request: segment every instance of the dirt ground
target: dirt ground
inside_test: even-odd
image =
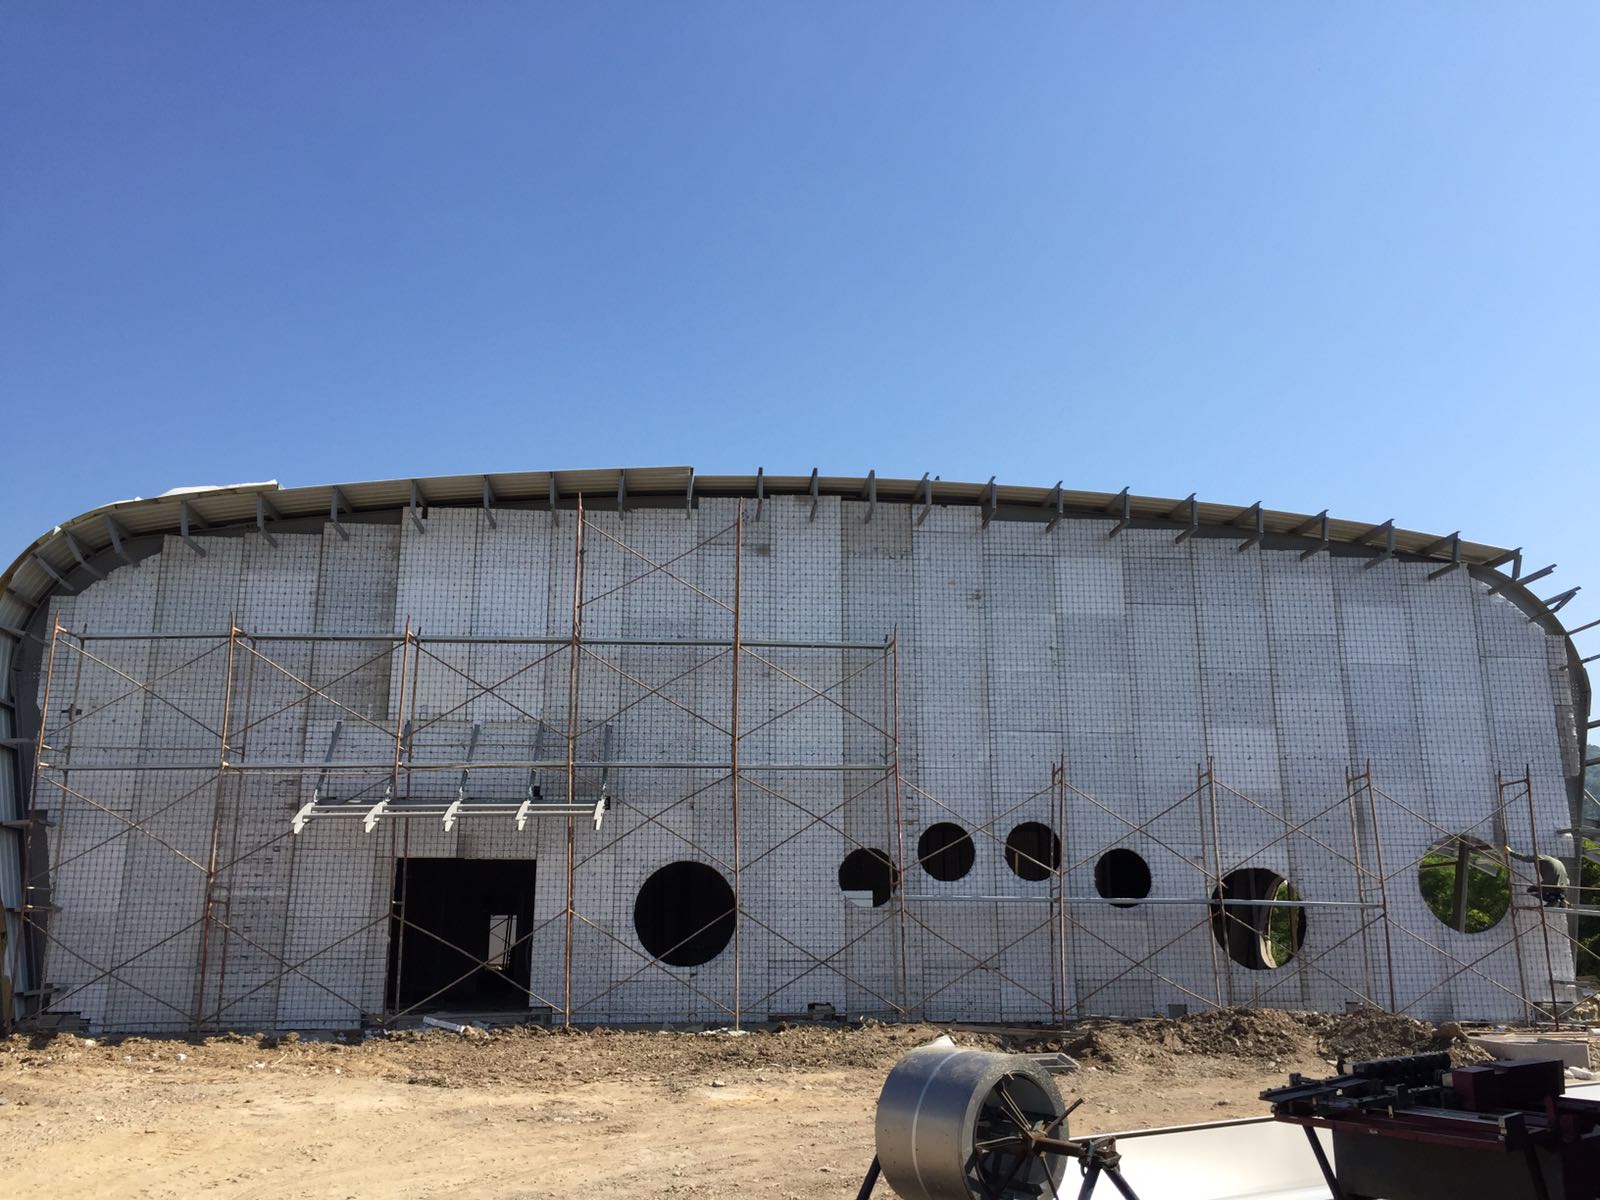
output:
[[[350,1042],[232,1035],[201,1040],[19,1036],[0,1042],[0,1173],[12,1193],[160,1200],[167,1197],[378,1198],[462,1197],[507,1200],[574,1200],[596,1196],[789,1198],[853,1197],[872,1155],[872,1115],[884,1074],[903,1052],[946,1031],[930,1025],[809,1026],[739,1034],[502,1029],[487,1033],[405,1032]],[[1375,1057],[1451,1045],[1458,1057],[1474,1057],[1455,1030],[1376,1013],[1344,1015],[1227,1010],[1170,1021],[1090,1022],[1052,1031],[948,1030],[959,1044],[1024,1051],[1062,1050],[1077,1057],[1082,1069],[1058,1080],[1065,1095],[1085,1098],[1070,1127],[1081,1133],[1262,1114],[1258,1093],[1295,1070],[1327,1074],[1336,1056]]]

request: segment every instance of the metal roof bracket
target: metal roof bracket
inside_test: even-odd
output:
[[[270,503],[266,499],[259,492],[256,496],[256,523],[258,532],[270,546],[277,547],[277,540],[267,528],[267,522],[269,515],[273,521],[280,519],[279,515]]]
[[[625,514],[627,497],[626,486],[626,475],[624,471],[619,470],[618,475],[617,498],[617,509],[619,517]]]
[[[336,530],[344,540],[349,541],[349,534],[339,519],[339,513],[341,509],[349,513],[350,508],[340,488],[334,487],[331,492],[330,501],[330,521]]]
[[[123,545],[124,532],[115,520],[107,513],[105,520],[112,548],[115,554],[125,562],[132,562]]]
[[[1488,595],[1498,594],[1513,584],[1526,585],[1538,579],[1546,577],[1556,570],[1557,564],[1551,564],[1524,576],[1515,576],[1505,579],[1489,588]]]
[[[1462,565],[1460,550],[1460,534],[1458,530],[1456,533],[1431,545],[1422,552],[1426,554],[1437,548],[1442,548],[1443,543],[1449,543],[1451,547],[1451,557],[1449,563],[1428,574],[1427,579],[1431,581],[1454,571]]]
[[[1327,551],[1330,544],[1328,511],[1324,510],[1316,516],[1303,523],[1293,531],[1296,536],[1313,536],[1314,531],[1318,542],[1300,555],[1302,562],[1320,552]]]
[[[1187,510],[1187,526],[1174,539],[1174,543],[1182,543],[1192,536],[1199,528],[1198,515],[1198,505],[1196,494],[1191,493],[1188,498],[1173,509],[1168,515],[1168,519],[1177,519],[1180,513]]]
[[[867,509],[863,523],[870,523],[875,515],[877,496],[875,469],[871,469],[867,478],[864,490],[864,494],[867,504]]]
[[[1395,533],[1394,522],[1392,518],[1378,526],[1375,526],[1362,536],[1359,543],[1371,546],[1369,539],[1374,535],[1380,533],[1384,534],[1384,542],[1382,548],[1372,547],[1380,552],[1363,565],[1363,569],[1370,569],[1384,561],[1392,558],[1395,552]]]
[[[33,562],[62,586],[66,586],[67,582],[66,578],[54,567],[38,553],[34,553],[30,557]]]
[[[195,520],[198,524],[198,519],[192,512],[187,500],[180,502],[180,537],[198,556],[206,557],[206,552],[191,535],[190,531],[191,521]]]
[[[997,497],[996,476],[991,476],[986,486],[982,501],[983,515],[980,528],[985,530],[993,518],[997,509]]]
[[[1263,540],[1265,531],[1262,504],[1258,499],[1250,508],[1243,510],[1234,523],[1239,525],[1246,517],[1250,518],[1251,535],[1236,548],[1240,553],[1254,546],[1259,546]]]
[[[760,521],[763,509],[765,497],[764,474],[764,467],[758,467],[756,474],[756,508],[753,520]]]
[[[482,479],[482,508],[490,528],[497,529],[497,523],[493,509],[497,501],[488,476],[484,475]]]
[[[1050,534],[1065,516],[1063,482],[1059,479],[1053,491],[1053,500],[1054,512],[1046,526],[1044,531],[1046,535]],[[1045,501],[1047,508],[1051,502]]]
[[[809,494],[812,501],[809,520],[814,521],[817,512],[819,501],[819,485],[818,468],[814,467],[810,477]]]
[[[694,511],[694,489],[695,479],[692,469],[689,474],[686,486],[685,503],[686,519],[692,519]]]
[[[1554,614],[1570,602],[1581,589],[1581,585],[1575,586],[1560,594],[1547,599],[1542,602],[1549,613]]]
[[[925,472],[920,483],[918,493],[923,506],[913,521],[915,526],[920,526],[931,511],[933,504],[933,496],[932,481],[929,473]]]
[[[551,471],[548,476],[548,505],[553,519],[557,511],[559,499],[559,489],[555,472]]]
[[[421,511],[426,502],[422,494],[420,486],[417,481],[412,480],[410,486],[410,499],[408,509],[408,515],[419,533],[426,533],[426,528],[421,517]]]
[[[1107,537],[1114,537],[1130,525],[1132,518],[1130,489],[1125,486],[1111,502],[1107,505],[1106,512],[1117,516],[1118,520],[1108,532]]]
[[[104,573],[90,565],[80,545],[70,532],[63,530],[62,535],[71,553],[78,563],[82,567],[97,579],[105,579]]]

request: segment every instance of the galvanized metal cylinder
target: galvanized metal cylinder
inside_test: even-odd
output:
[[[938,1044],[910,1051],[888,1074],[876,1110],[876,1149],[884,1177],[903,1200],[1020,1200],[1051,1195],[1063,1177],[1067,1161],[1059,1156],[1024,1157],[1019,1150],[979,1150],[978,1145],[1021,1134],[1012,1106],[1030,1123],[1048,1122],[1064,1113],[1063,1100],[1047,1072],[1026,1057]],[[1053,1131],[1059,1137],[1067,1136],[1064,1122]]]

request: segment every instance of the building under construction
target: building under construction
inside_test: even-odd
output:
[[[184,491],[90,510],[39,539],[5,572],[0,607],[0,874],[9,1021],[108,1030],[338,1028],[399,1023],[436,1010],[492,1012],[554,1022],[751,1023],[805,1014],[1033,1022],[1093,1014],[1147,1015],[1234,1004],[1337,1010],[1364,1004],[1423,1016],[1559,1020],[1583,995],[1573,922],[1516,854],[1557,856],[1576,879],[1589,690],[1559,609],[1515,551],[1396,527],[1247,506],[996,484],[819,476],[698,476],[688,467],[469,476],[289,489],[270,484]],[[1428,870],[1449,872],[1445,911],[1425,895]],[[1497,883],[1508,901],[1484,912],[1482,888]]]

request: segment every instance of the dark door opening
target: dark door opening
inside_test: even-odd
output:
[[[396,863],[386,995],[389,1011],[451,1009],[503,1010],[527,1007],[531,972],[531,938],[536,863],[528,860],[402,859]]]

